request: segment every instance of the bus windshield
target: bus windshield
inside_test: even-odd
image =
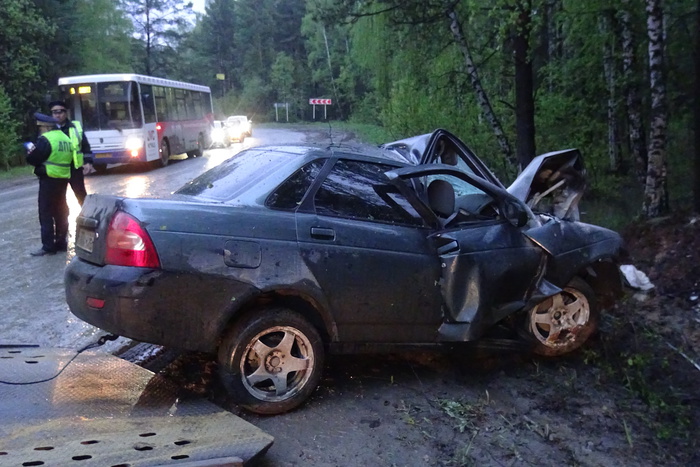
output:
[[[140,128],[143,123],[137,82],[129,81],[120,81],[118,82],[88,83],[75,86],[78,91],[79,102],[84,130],[88,131],[114,129],[118,130]]]

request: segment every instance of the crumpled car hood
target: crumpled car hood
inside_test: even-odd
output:
[[[585,176],[585,170],[581,154],[578,149],[568,149],[544,154],[536,157],[507,189],[509,193],[527,204],[533,211],[549,213],[561,219],[574,220],[580,220],[578,205],[586,185]]]
[[[567,220],[580,220],[578,205],[586,185],[583,160],[579,149],[566,149],[536,156],[507,189],[509,193],[528,205],[533,212],[546,213]],[[477,156],[462,141],[446,130],[438,129],[431,133],[417,136],[382,145],[381,149],[404,158],[409,163],[415,165],[431,163],[434,156],[428,153],[437,140],[443,139],[457,142],[454,147],[466,157],[478,160]],[[491,183],[501,184],[489,171],[488,177],[492,177]]]

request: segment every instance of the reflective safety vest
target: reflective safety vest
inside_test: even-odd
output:
[[[59,129],[54,129],[41,135],[48,140],[51,146],[51,153],[49,157],[44,163],[47,175],[52,178],[70,179],[71,162],[74,156],[74,151],[72,141],[64,132]]]
[[[81,168],[84,163],[84,157],[81,148],[82,139],[83,135],[83,131],[80,122],[76,121],[71,121],[72,125],[69,129],[70,139],[72,144],[73,150],[73,162],[75,168]]]

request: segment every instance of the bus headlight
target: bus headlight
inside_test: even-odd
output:
[[[126,139],[125,143],[125,147],[127,151],[131,157],[138,157],[144,145],[144,142],[142,138],[134,136],[131,136]]]

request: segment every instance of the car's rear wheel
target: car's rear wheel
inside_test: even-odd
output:
[[[205,146],[204,136],[201,133],[198,138],[197,149],[187,152],[188,159],[189,158],[201,157],[203,154],[203,149]]]
[[[299,314],[284,308],[269,308],[248,315],[231,328],[224,338],[219,350],[218,358],[222,382],[236,402],[249,411],[261,414],[278,414],[294,409],[307,399],[319,383],[323,367],[324,355],[323,344],[317,329]]]
[[[546,356],[559,356],[580,348],[597,329],[600,311],[593,291],[587,283],[579,278],[574,278],[560,293],[548,298],[530,310],[527,315],[526,324],[528,333],[534,337],[535,342],[534,353]]]

